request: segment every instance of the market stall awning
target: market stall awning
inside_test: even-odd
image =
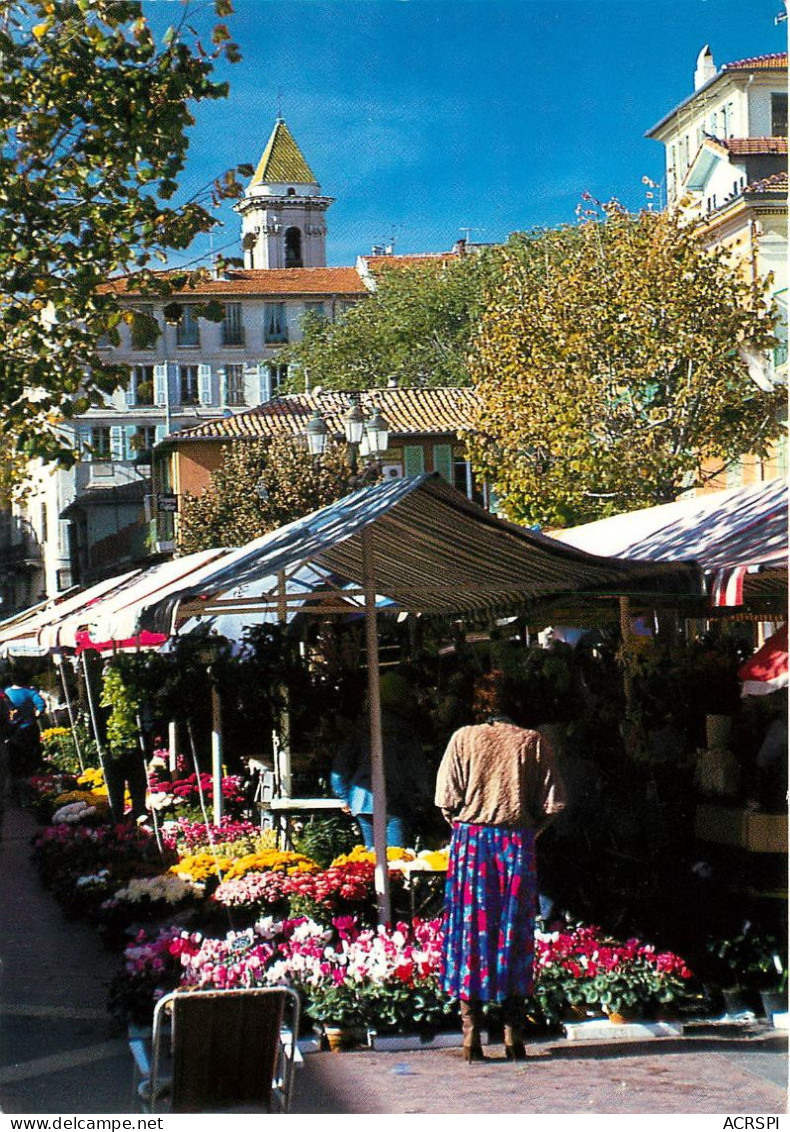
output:
[[[227,554],[167,593],[109,612],[107,603],[95,612],[95,636],[129,637],[143,630],[171,633],[199,623],[214,626],[214,618],[233,616],[239,621],[255,612],[277,614],[282,621],[292,611],[348,612],[349,605],[362,600],[364,541],[375,556],[376,593],[394,609],[433,614],[484,612],[493,614],[549,595],[582,591],[594,596],[621,595],[700,595],[701,577],[695,563],[637,563],[598,557],[496,518],[447,485],[436,473],[384,482],[361,490]]]
[[[711,603],[722,607],[742,604],[744,579],[752,572],[786,569],[788,556],[788,486],[786,480],[778,479],[746,487],[712,493],[689,499],[631,512],[553,533],[555,540],[591,553],[657,562],[695,559],[707,576]]]
[[[766,695],[788,687],[788,628],[786,623],[782,628],[768,638],[757,652],[742,664],[738,671],[738,676],[742,684],[742,692],[743,696],[754,695]]]
[[[80,649],[91,647],[106,651],[121,647],[149,646],[162,643],[164,636],[129,634],[119,637],[92,634],[93,621],[99,609],[105,612],[144,600],[153,600],[169,591],[169,587],[182,585],[193,572],[225,554],[225,550],[203,551],[148,568],[131,571],[103,581],[52,603],[47,603],[0,623],[0,654],[8,656],[42,656],[61,648]]]

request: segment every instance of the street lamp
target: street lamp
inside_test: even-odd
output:
[[[306,426],[306,432],[309,451],[315,457],[321,456],[325,449],[327,439],[328,431],[326,423],[320,413],[319,409],[316,407],[313,411],[312,415]]]
[[[388,423],[378,407],[374,405],[371,414],[365,422],[365,432],[369,454],[374,460],[379,461],[387,451],[389,439],[389,428]]]

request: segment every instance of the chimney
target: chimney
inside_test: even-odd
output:
[[[697,60],[696,69],[694,75],[694,90],[698,90],[709,81],[716,76],[717,72],[710,47],[706,44],[699,53]]]

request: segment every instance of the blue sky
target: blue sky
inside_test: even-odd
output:
[[[199,106],[183,185],[186,195],[239,161],[256,164],[280,109],[326,194],[336,198],[329,212],[328,263],[351,264],[373,244],[394,241],[398,253],[446,250],[469,227],[471,240],[495,243],[514,231],[571,222],[582,191],[606,200],[614,195],[634,210],[645,205],[644,175],[659,181],[663,173],[663,148],[643,133],[692,92],[695,61],[701,46],[710,43],[716,64],[787,49],[787,23],[775,23],[783,0],[235,0],[235,13],[228,22],[244,61],[222,71],[232,85],[228,100]],[[239,219],[226,208],[212,248],[237,250]],[[158,30],[179,15],[174,0],[150,0],[145,6]],[[210,18],[209,4],[198,3],[201,23]],[[194,256],[210,250],[206,240],[194,245]]]

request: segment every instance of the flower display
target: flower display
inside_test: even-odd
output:
[[[174,875],[190,878],[194,881],[205,881],[209,879],[223,876],[233,865],[233,859],[230,857],[206,851],[201,851],[184,857],[175,864],[170,867],[169,872]]]
[[[185,778],[172,781],[156,779],[153,775],[150,782],[150,793],[152,797],[158,794],[164,794],[170,797],[176,806],[199,807],[201,803],[201,798],[211,798],[213,790],[213,780],[211,774],[205,773],[198,775],[194,773]],[[246,801],[243,790],[241,776],[225,776],[221,779],[221,791],[224,804],[231,811],[243,806]]]
[[[62,806],[54,812],[51,819],[53,824],[58,824],[63,823],[72,824],[85,821],[96,816],[99,811],[96,805],[89,805],[87,801],[83,800],[77,800]]]
[[[557,1021],[566,1006],[593,1006],[608,1014],[629,1011],[642,1012],[689,998],[688,986],[692,973],[681,958],[669,952],[659,952],[651,945],[632,938],[622,943],[609,939],[595,926],[580,926],[570,930],[536,934],[535,952],[536,1000],[546,1020]]]
[[[116,904],[121,903],[162,902],[169,905],[175,905],[202,896],[204,891],[203,886],[187,878],[164,874],[148,877],[132,878],[126,886],[118,890],[111,899],[111,903]]]
[[[302,854],[284,850],[272,849],[264,849],[259,851],[236,858],[225,872],[225,879],[233,879],[251,871],[259,872],[270,871],[284,872],[290,875],[297,873],[311,873],[319,870],[318,864]]]
[[[165,844],[170,848],[183,853],[193,853],[199,850],[208,850],[212,845],[216,848],[231,845],[245,847],[240,851],[249,852],[257,848],[274,848],[274,831],[262,831],[250,821],[237,819],[223,815],[219,824],[207,823],[203,820],[197,821],[184,817],[163,823],[162,833]]]

